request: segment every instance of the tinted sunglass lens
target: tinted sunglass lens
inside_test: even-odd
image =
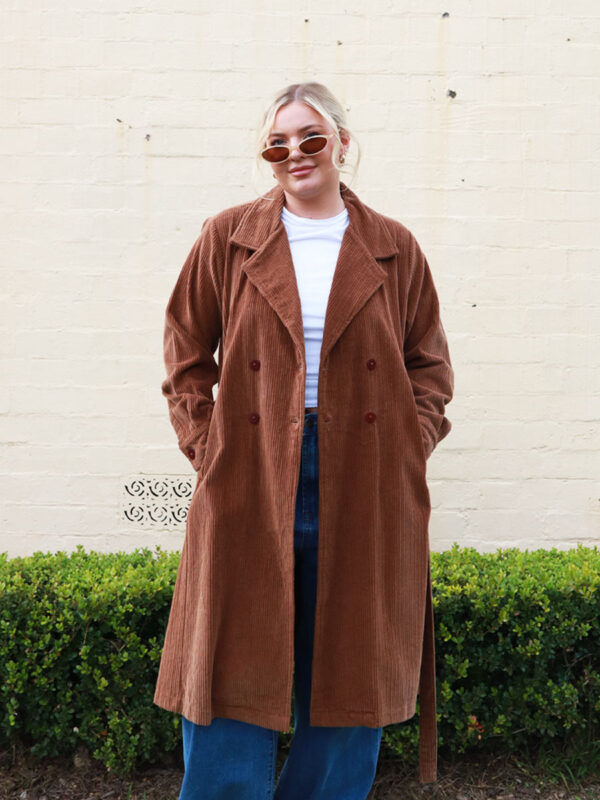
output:
[[[303,153],[310,155],[315,154],[323,150],[327,143],[326,137],[322,136],[313,136],[315,137],[310,137],[303,142],[300,147]]]
[[[289,149],[286,147],[280,147],[274,146],[266,149],[263,153],[263,158],[268,161],[272,163],[276,163],[284,160],[288,157],[289,153]]]

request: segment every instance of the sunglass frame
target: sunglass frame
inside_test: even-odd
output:
[[[261,155],[268,163],[275,164],[281,164],[286,162],[290,157],[293,150],[298,148],[305,155],[315,155],[321,152],[325,149],[330,138],[336,135],[334,133],[326,135],[324,134],[319,134],[316,136],[307,136],[302,140],[293,148],[288,145],[272,145],[265,148],[261,151]],[[302,150],[302,146],[305,142],[321,138],[326,139],[326,141],[322,148],[311,153],[306,153]],[[277,149],[288,149],[288,155],[283,159],[275,161],[269,159],[264,155],[267,151]]]

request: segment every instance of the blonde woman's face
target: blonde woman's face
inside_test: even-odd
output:
[[[297,144],[308,136],[316,134],[330,134],[335,132],[330,125],[315,109],[300,101],[294,101],[279,109],[265,145],[285,144],[293,148],[288,160],[280,164],[270,164],[275,177],[286,193],[301,199],[315,198],[320,194],[325,195],[339,188],[339,173],[332,163],[332,152],[336,137],[331,137],[322,151],[314,155],[306,155],[297,148]]]

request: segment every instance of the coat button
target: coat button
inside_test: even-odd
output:
[[[374,422],[376,418],[376,414],[373,412],[368,412],[365,416],[365,420],[370,423]]]
[[[187,456],[191,459],[193,460],[195,457],[195,450],[191,447],[187,449]]]
[[[367,367],[369,370],[373,370],[374,369],[376,364],[376,361],[373,357],[366,362]]]
[[[256,359],[254,359],[250,361],[250,365],[251,369],[256,370],[260,369],[260,360]]]
[[[253,412],[248,417],[250,422],[254,424],[257,424],[260,418],[258,413]]]

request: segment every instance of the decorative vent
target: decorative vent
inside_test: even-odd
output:
[[[123,488],[122,518],[128,522],[142,528],[167,528],[184,526],[187,518],[187,513],[194,489],[194,479],[186,477],[142,476],[136,476],[125,482]]]

